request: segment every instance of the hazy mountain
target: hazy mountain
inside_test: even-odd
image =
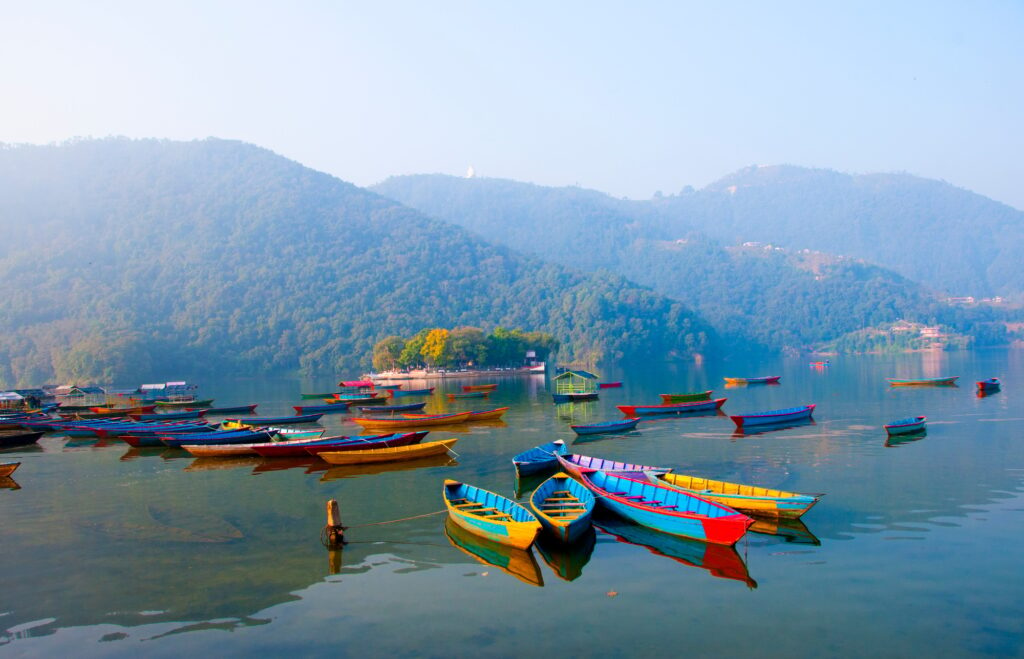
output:
[[[941,322],[997,340],[1000,333],[976,325],[994,317],[991,309],[958,309],[941,302],[931,291],[895,271],[856,258],[831,256],[812,247],[826,242],[830,228],[824,221],[799,231],[799,223],[783,224],[779,231],[771,230],[775,216],[789,218],[786,194],[760,204],[764,218],[760,223],[752,219],[753,207],[739,205],[738,177],[704,190],[645,201],[622,200],[579,188],[551,188],[497,179],[465,179],[434,175],[393,177],[373,189],[435,217],[461,224],[486,238],[555,261],[590,269],[607,268],[693,306],[733,342],[752,341],[764,346],[802,348],[828,341],[859,329],[904,318],[928,323]],[[814,204],[807,195],[805,214],[832,204],[840,209],[844,196],[828,197],[830,187],[824,182]],[[811,170],[794,170],[818,181],[850,177]],[[784,250],[758,240],[763,235],[792,235],[793,241],[771,240]],[[905,242],[903,251],[926,255],[930,247]],[[736,227],[750,224],[752,236],[738,236]],[[757,192],[767,199],[773,189],[766,183]],[[785,167],[776,178],[793,179]],[[726,248],[746,242],[755,246]]]
[[[10,147],[0,151],[0,275],[8,290],[0,301],[0,382],[34,384],[55,379],[136,380],[223,371],[250,372],[275,369],[352,370],[367,364],[373,343],[387,334],[408,335],[426,326],[503,325],[550,332],[563,343],[563,357],[660,359],[707,349],[708,326],[681,305],[610,274],[586,275],[486,243],[466,231],[256,147],[229,141],[176,142],[113,139],[40,147]]]

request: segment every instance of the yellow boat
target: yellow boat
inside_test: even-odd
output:
[[[471,419],[471,411],[452,414],[416,416],[409,418],[405,415],[398,417],[379,418],[369,417],[351,419],[356,423],[367,429],[416,428],[427,426],[449,425],[463,423]]]
[[[486,410],[466,412],[462,414],[468,414],[467,420],[471,422],[498,420],[511,408],[507,407],[503,407]],[[421,419],[434,417],[438,415],[411,413],[403,413],[401,416],[408,419]]]
[[[804,494],[722,481],[711,480],[697,477],[671,473],[647,476],[654,484],[668,486],[729,507],[747,514],[797,519],[817,503],[824,494]]]
[[[447,440],[404,446],[362,450],[346,451],[326,451],[317,453],[319,457],[331,464],[340,465],[346,465],[411,460],[428,457],[445,453],[458,441],[455,437]]]
[[[519,504],[498,494],[457,481],[445,479],[443,489],[443,497],[450,517],[453,522],[467,531],[501,544],[522,549],[528,548],[534,541],[541,529],[541,524],[531,512]]]

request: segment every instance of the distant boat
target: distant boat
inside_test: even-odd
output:
[[[136,421],[164,421],[199,418],[203,416],[207,413],[207,409],[197,409],[177,412],[142,414],[130,414],[126,416]]]
[[[253,414],[258,404],[252,404],[248,405],[230,407],[210,408],[206,409],[206,415],[212,415],[237,414]]]
[[[556,440],[524,451],[511,458],[518,475],[525,475],[538,473],[558,467],[557,455],[565,455],[568,451],[562,440]]]
[[[211,406],[214,400],[215,399],[197,399],[192,398],[184,400],[154,401],[154,406],[165,408],[180,408],[184,407],[197,408],[207,408]]]
[[[465,392],[494,391],[499,385],[495,383],[493,384],[463,385],[462,386],[462,391]]]
[[[891,386],[953,386],[959,376],[953,376],[949,377],[930,378],[920,379],[886,379]]]
[[[816,504],[823,495],[817,494],[805,494],[736,483],[727,482],[680,474],[670,473],[656,475],[648,474],[648,479],[655,484],[681,490],[716,502],[747,514],[791,518],[798,518]]]
[[[0,431],[0,448],[14,447],[31,445],[37,442],[44,433],[40,431],[7,430],[9,431]]]
[[[21,462],[15,462],[11,463],[0,463],[0,478],[8,477],[20,466]]]
[[[613,381],[611,382],[601,382],[597,385],[599,389],[621,388],[623,385],[622,381]]]
[[[599,396],[597,392],[578,392],[574,393],[552,393],[553,400],[556,404],[580,401],[593,400],[597,400]]]
[[[829,366],[830,362],[827,360],[823,361],[814,361],[810,362],[810,365],[816,367],[820,367]]]
[[[976,386],[979,393],[988,393],[1001,389],[1001,382],[996,378],[989,378],[989,379],[976,382]]]
[[[590,491],[564,473],[559,472],[542,483],[530,496],[530,507],[546,531],[564,543],[573,543],[591,528],[591,517],[596,505],[596,500]]]
[[[303,399],[325,399],[334,398],[338,392],[328,392],[326,393],[301,393],[300,396]]]
[[[356,423],[368,429],[414,428],[430,426],[458,424],[469,420],[471,412],[463,412],[459,413],[415,416],[385,417],[359,417],[351,419]]]
[[[490,391],[488,390],[484,390],[482,391],[472,391],[460,393],[447,393],[447,398],[450,400],[462,399],[485,398],[489,397]]]
[[[715,410],[720,409],[727,399],[721,398],[715,400],[642,406],[633,405],[621,406],[616,406],[625,416],[629,417],[659,415],[675,415]]]
[[[610,421],[593,424],[577,425],[570,425],[570,428],[578,435],[587,435],[609,433],[623,432],[635,429],[640,420],[637,416],[622,420]]]
[[[348,405],[342,402],[336,402],[332,404],[304,405],[293,406],[297,414],[328,413],[343,413],[348,411]]]
[[[399,389],[391,390],[393,397],[405,397],[429,395],[433,393],[434,387],[429,388],[405,390]]]
[[[888,435],[894,435],[911,434],[919,432],[925,428],[926,420],[926,416],[918,416],[895,421],[883,426]]]
[[[708,390],[701,392],[659,394],[663,403],[678,403],[704,401],[710,400],[713,390]]]
[[[521,549],[525,549],[532,545],[541,528],[541,524],[529,510],[517,503],[498,494],[470,485],[446,478],[443,487],[443,497],[449,516],[453,522],[467,531],[498,543]]]
[[[752,384],[771,384],[778,383],[782,376],[763,376],[761,377],[725,377],[724,379],[727,384],[735,385]]]
[[[467,421],[477,421],[498,420],[511,408],[507,407],[493,408],[495,409],[464,412],[458,414],[467,414]],[[402,414],[401,417],[409,419],[416,419],[429,418],[438,415],[420,414]]]
[[[811,418],[815,404],[744,415],[729,416],[740,429],[756,425],[766,425],[786,423]]]
[[[225,421],[246,425],[262,426],[265,425],[287,425],[305,423],[313,423],[319,420],[323,413],[315,413],[302,415],[273,417],[252,417],[245,419],[228,419]]]

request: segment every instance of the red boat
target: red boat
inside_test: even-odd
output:
[[[604,389],[615,388],[621,388],[623,384],[622,381],[614,381],[612,382],[604,382],[598,383],[598,388]]]
[[[721,398],[713,400],[641,406],[637,405],[616,406],[627,417],[658,415],[682,414],[716,410],[721,408],[728,398]]]

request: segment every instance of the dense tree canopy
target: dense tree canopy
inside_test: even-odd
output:
[[[537,360],[545,362],[559,347],[559,342],[553,335],[542,332],[530,332],[498,326],[489,335],[477,327],[460,327],[450,330],[442,328],[425,328],[408,339],[392,336],[384,338],[374,346],[374,367],[380,370],[397,368],[440,367],[450,368],[472,366],[523,366],[527,351],[534,351]],[[391,355],[398,355],[397,359],[391,359]]]

